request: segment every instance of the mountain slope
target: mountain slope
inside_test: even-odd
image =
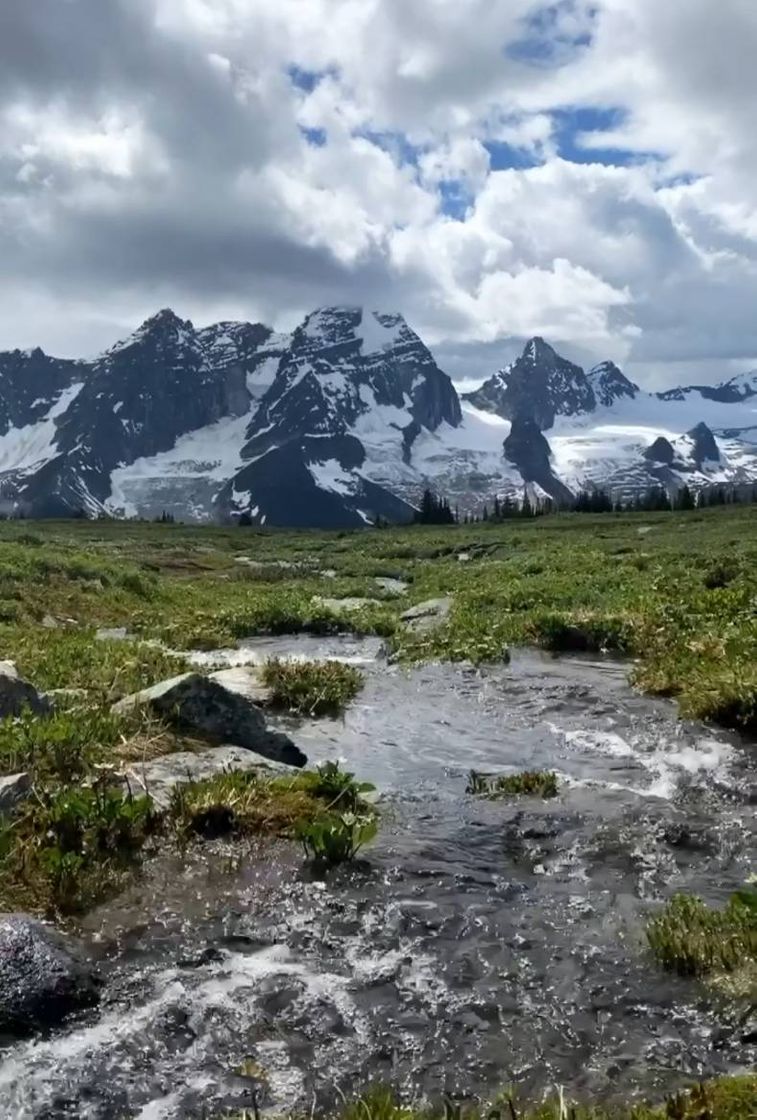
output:
[[[0,353],[0,509],[40,516],[109,512],[117,516],[155,517],[165,510],[182,519],[226,521],[243,513],[261,525],[358,526],[377,519],[407,520],[425,487],[438,489],[463,511],[475,511],[496,494],[519,498],[525,490],[566,503],[577,490],[598,485],[626,495],[660,482],[670,488],[757,481],[757,374],[747,374],[713,386],[689,386],[657,395],[644,392],[609,361],[587,371],[562,357],[540,337],[531,340],[517,360],[462,399],[419,337],[399,314],[333,306],[311,313],[291,335],[277,335],[262,324],[224,322],[198,329],[166,308],[92,363],[58,360],[38,350]]]

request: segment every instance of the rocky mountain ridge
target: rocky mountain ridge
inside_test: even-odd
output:
[[[77,513],[152,517],[166,511],[183,520],[225,520],[244,514],[257,524],[344,526],[408,518],[426,485],[442,491],[463,510],[474,509],[496,494],[519,497],[525,489],[564,502],[580,488],[598,486],[628,492],[659,482],[671,488],[757,481],[757,372],[712,386],[689,386],[658,394],[645,393],[609,361],[584,371],[537,337],[528,342],[521,357],[463,398],[401,314],[331,306],[311,313],[291,335],[278,335],[262,324],[223,322],[199,329],[165,308],[92,362],[51,358],[40,350],[0,352],[0,500],[6,513],[20,511],[29,516],[65,516]]]

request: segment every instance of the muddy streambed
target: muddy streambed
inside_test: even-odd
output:
[[[633,693],[622,665],[518,653],[511,664],[481,670],[442,664],[405,671],[382,661],[377,644],[347,639],[285,638],[249,643],[236,660],[278,655],[337,656],[365,664],[367,686],[344,720],[287,725],[312,762],[336,758],[384,791],[382,830],[364,865],[315,881],[305,873],[295,845],[212,846],[158,858],[128,893],[86,918],[82,933],[100,959],[106,982],[101,1009],[56,1034],[6,1050],[0,1069],[0,1111],[15,1118],[159,1118],[215,1116],[250,1104],[253,1091],[264,1109],[306,1108],[382,1078],[411,1094],[488,1093],[509,1082],[538,1097],[557,1084],[573,1095],[597,1093],[608,1099],[668,1092],[690,1077],[748,1067],[755,1060],[754,1031],[734,1024],[697,983],[662,974],[644,949],[643,922],[654,902],[682,888],[722,902],[753,870],[757,760],[753,747],[701,726],[677,722],[674,706]],[[557,800],[486,803],[464,796],[469,769],[555,768],[562,781]]]

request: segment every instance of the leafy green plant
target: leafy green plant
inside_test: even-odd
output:
[[[541,797],[546,799],[556,797],[558,793],[558,785],[556,773],[547,771],[529,771],[508,775],[495,775],[470,771],[466,793],[487,798],[492,800],[523,795],[532,795]]]
[[[298,828],[298,836],[302,844],[306,857],[318,865],[333,866],[353,860],[362,847],[374,839],[377,833],[377,823],[374,817],[345,812],[328,814]]]
[[[364,795],[375,791],[375,786],[370,783],[357,781],[353,773],[341,770],[339,762],[326,761],[316,768],[316,776],[312,789],[313,794],[327,802],[328,808],[336,808],[355,813]]]
[[[279,659],[270,659],[263,668],[262,680],[271,691],[271,701],[273,705],[299,714],[311,716],[339,714],[363,687],[363,677],[359,670],[352,666],[335,661],[315,662],[286,661]]]

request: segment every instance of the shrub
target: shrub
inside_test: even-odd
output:
[[[301,662],[270,659],[262,670],[262,680],[272,691],[272,703],[291,712],[311,716],[340,714],[363,686],[363,676],[356,668],[336,661],[316,662]]]
[[[526,771],[510,775],[494,775],[471,771],[466,789],[467,793],[492,799],[497,799],[525,795],[532,795],[544,798],[552,798],[558,795],[557,775],[553,772],[543,771]]]

